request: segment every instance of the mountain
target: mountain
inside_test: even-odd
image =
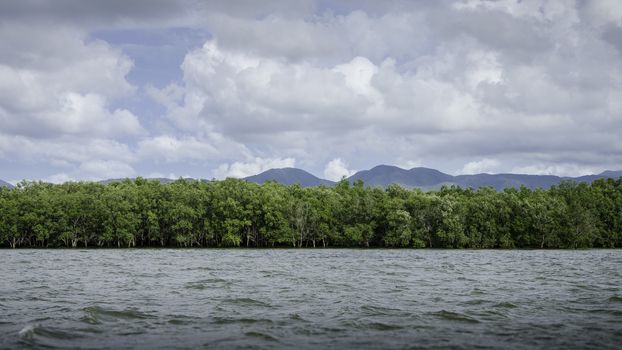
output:
[[[349,178],[350,182],[358,180],[363,180],[366,186],[385,187],[394,183],[408,188],[437,189],[444,185],[457,185],[464,188],[494,187],[497,191],[505,188],[525,186],[532,189],[539,188],[548,188],[559,183],[564,180],[572,180],[578,182],[590,182],[602,178],[617,178],[622,177],[622,171],[606,171],[600,174],[577,177],[561,177],[549,175],[505,174],[481,174],[452,176],[433,169],[423,168],[415,168],[408,170],[393,166],[381,165],[368,170],[360,171]]]
[[[577,182],[591,182],[597,179],[604,178],[612,178],[617,179],[621,177],[622,177],[622,171],[611,171],[607,170],[597,175],[587,175],[579,177],[574,178],[568,177],[562,178],[564,179],[573,180]]]
[[[590,183],[596,179],[607,178],[617,179],[622,177],[622,171],[605,171],[599,174],[576,177],[562,177],[550,175],[506,174],[485,174],[461,175],[453,176],[434,169],[419,167],[408,169],[403,169],[396,166],[384,165],[379,165],[371,169],[359,171],[347,179],[351,183],[361,179],[367,187],[386,187],[392,184],[397,184],[407,188],[419,188],[425,190],[438,190],[444,185],[455,185],[466,188],[494,187],[497,191],[507,188],[524,186],[533,189],[540,188],[547,189],[566,180]],[[250,176],[243,179],[247,181],[262,184],[267,181],[274,181],[286,185],[299,184],[303,187],[307,187],[323,185],[330,186],[335,184],[335,182],[319,178],[303,170],[295,168],[283,168],[279,169],[271,169],[256,175]],[[176,179],[160,178],[148,178],[164,184],[173,183]],[[127,179],[107,179],[99,182],[105,184],[123,181]],[[14,188],[14,186],[0,179],[0,187]],[[184,179],[188,181],[207,181],[188,178]]]
[[[12,188],[15,187],[11,184],[2,180],[0,180],[0,187]]]
[[[608,170],[596,176],[600,176],[602,178],[614,178],[616,179],[622,177],[622,171],[612,171]]]
[[[560,177],[549,175],[537,175],[515,174],[476,174],[474,175],[459,175],[454,177],[455,183],[461,187],[468,188],[493,187],[498,190],[511,187],[518,188],[524,186],[532,189],[539,188],[548,188],[562,181]]]
[[[298,184],[304,187],[327,185],[329,186],[334,184],[334,182],[319,178],[303,170],[295,168],[282,168],[278,169],[271,169],[256,175],[250,176],[243,179],[247,181],[262,184],[267,181],[275,181],[279,183],[287,185]]]
[[[380,165],[371,169],[357,172],[348,179],[351,183],[357,180],[362,180],[366,186],[376,186],[385,187],[393,183],[399,184],[405,187],[415,187],[426,188],[441,184],[453,182],[453,176],[446,174],[434,169],[419,167],[407,170],[394,166],[384,165]]]

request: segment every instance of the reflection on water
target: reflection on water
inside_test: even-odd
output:
[[[622,342],[622,251],[610,250],[571,251],[310,250],[1,250],[0,258],[0,348],[9,348],[377,348],[618,348]]]

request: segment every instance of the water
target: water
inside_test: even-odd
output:
[[[0,348],[162,348],[454,348],[591,348],[596,349],[619,348],[622,343],[622,250],[562,251],[361,250],[0,250]]]

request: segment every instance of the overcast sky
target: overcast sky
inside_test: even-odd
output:
[[[55,182],[141,176],[215,178],[248,176],[273,167],[295,166],[331,180],[382,163],[409,168],[422,165],[449,173],[512,172],[573,176],[622,169],[622,1],[515,1],[327,1],[159,1],[80,1],[4,0],[0,2],[0,180],[38,179]]]

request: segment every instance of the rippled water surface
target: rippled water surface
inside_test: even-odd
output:
[[[622,250],[566,251],[308,250],[0,250],[0,348],[415,348],[620,348],[622,343]]]

